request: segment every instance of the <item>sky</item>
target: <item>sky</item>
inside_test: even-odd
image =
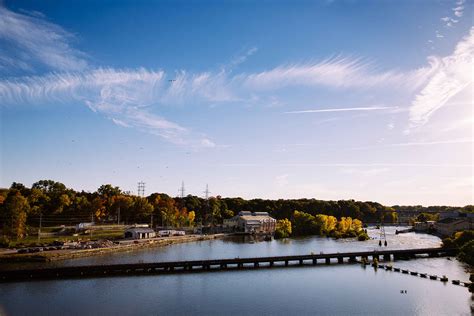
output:
[[[4,1],[0,1],[0,187],[9,187],[13,181],[29,185],[41,179],[52,179],[76,190],[94,191],[102,184],[109,183],[136,194],[138,181],[146,182],[145,193],[163,192],[175,197],[183,181],[186,194],[202,196],[207,184],[212,195],[249,198],[313,198],[327,200],[351,199],[378,202],[388,205],[447,205],[460,206],[474,203],[473,162],[473,76],[474,36],[472,1],[360,1],[356,0],[302,1]]]

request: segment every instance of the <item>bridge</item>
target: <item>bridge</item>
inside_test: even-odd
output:
[[[347,263],[354,263],[364,259],[381,260],[387,261],[401,259],[408,259],[423,256],[434,257],[455,255],[455,249],[439,248],[425,248],[419,249],[378,250],[357,252],[339,253],[325,253],[302,255],[246,258],[220,259],[184,261],[146,263],[80,266],[11,270],[0,271],[0,282],[36,280],[93,277],[103,277],[133,275],[143,275],[173,273],[182,273],[247,269],[298,266],[336,263],[340,264]]]

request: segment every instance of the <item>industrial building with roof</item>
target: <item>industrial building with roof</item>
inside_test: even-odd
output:
[[[132,227],[128,229],[127,229],[124,236],[125,238],[134,239],[145,239],[152,238],[156,237],[156,233],[153,229],[144,227]]]
[[[448,217],[438,221],[435,226],[438,233],[444,236],[450,236],[458,231],[467,230],[472,230],[474,227],[474,218],[470,217]]]
[[[274,233],[276,228],[276,219],[272,218],[267,212],[253,212],[242,211],[238,215],[233,217],[229,219],[224,219],[224,228],[228,231],[245,233],[250,234],[264,234],[266,235]]]

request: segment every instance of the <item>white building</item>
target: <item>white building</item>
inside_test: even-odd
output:
[[[125,232],[125,238],[136,239],[145,239],[152,238],[156,237],[156,233],[153,229],[149,228],[134,227],[127,229]]]
[[[245,211],[238,213],[240,214],[229,219],[224,219],[224,226],[228,231],[242,232],[252,234],[274,234],[276,227],[276,219],[270,217],[267,212],[250,212]]]

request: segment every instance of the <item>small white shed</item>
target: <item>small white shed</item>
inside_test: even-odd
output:
[[[133,227],[134,228],[130,228],[125,231],[125,238],[136,239],[145,239],[152,238],[156,237],[156,233],[153,229],[149,228],[145,228]]]

